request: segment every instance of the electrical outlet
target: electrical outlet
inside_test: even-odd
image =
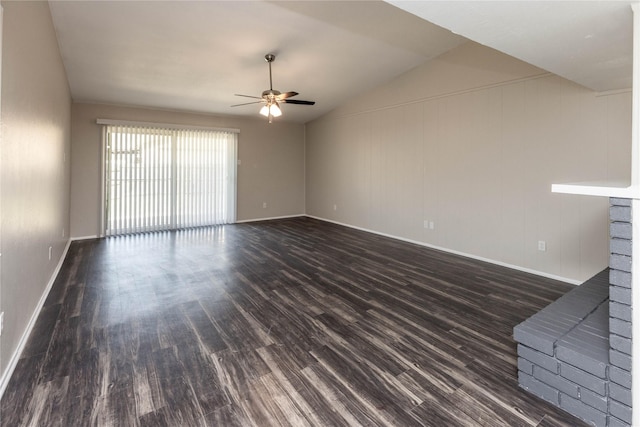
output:
[[[267,202],[263,202],[263,206],[262,204],[263,209],[266,209],[267,207]]]
[[[333,210],[336,211],[337,211],[337,206],[335,203],[333,206]]]
[[[546,252],[546,242],[544,241],[538,241],[538,251]]]
[[[429,228],[430,230],[434,230],[435,226],[434,222],[432,221],[430,221],[429,224]]]
[[[423,225],[424,228],[427,229],[429,228],[429,222],[428,220],[424,220]]]
[[[49,260],[53,259],[52,258],[52,246],[49,246],[48,255]]]

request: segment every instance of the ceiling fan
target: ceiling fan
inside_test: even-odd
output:
[[[283,114],[278,103],[285,103],[303,105],[315,105],[314,101],[295,100],[289,99],[299,94],[297,92],[291,91],[283,93],[273,89],[271,64],[275,59],[275,54],[268,54],[264,56],[266,61],[269,65],[269,74],[270,88],[262,92],[262,97],[238,94],[234,94],[237,96],[258,99],[257,101],[232,105],[232,107],[261,103],[265,105],[260,109],[260,114],[268,118],[271,124],[273,117],[278,117]]]

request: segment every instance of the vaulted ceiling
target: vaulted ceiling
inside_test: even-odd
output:
[[[239,94],[258,96],[269,87],[268,66],[263,57],[269,52],[277,55],[273,67],[273,88],[282,91],[297,91],[299,99],[317,101],[315,106],[283,105],[283,120],[305,122],[325,114],[349,98],[380,84],[471,39],[599,91],[631,87],[631,1],[514,1],[495,2],[475,1],[416,1],[412,2],[348,1],[67,1],[50,0],[50,8],[73,99],[79,102],[98,102],[221,114],[256,116],[260,105],[229,107],[234,104],[252,100],[233,96]]]

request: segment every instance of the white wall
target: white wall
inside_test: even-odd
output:
[[[100,235],[100,168],[101,126],[96,124],[96,118],[230,128],[240,129],[238,144],[238,156],[242,163],[238,167],[237,202],[237,221],[304,214],[304,125],[275,120],[270,124],[256,114],[256,119],[230,117],[108,105],[74,103],[72,107],[72,154],[71,215],[71,236],[78,238]],[[268,208],[262,207],[265,201]]]
[[[550,193],[551,184],[590,180],[629,180],[630,172],[631,92],[598,94],[491,49],[470,42],[381,86],[307,125],[306,182],[307,214],[318,217],[573,281],[582,281],[608,265],[608,200]],[[547,252],[536,250],[540,239],[547,243]],[[424,229],[424,221],[434,222],[434,229]]]
[[[70,94],[53,27],[47,2],[24,2],[2,1],[4,12],[2,58],[2,138],[0,146],[0,226],[1,240],[0,311],[4,312],[4,329],[0,338],[0,378],[6,379],[7,370],[28,328],[30,320],[47,288],[66,247],[69,233],[70,143]],[[52,246],[51,261],[48,253]]]

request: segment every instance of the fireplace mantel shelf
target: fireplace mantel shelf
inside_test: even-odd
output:
[[[609,181],[605,182],[584,182],[574,183],[552,184],[552,192],[557,193],[610,197],[634,199],[640,199],[640,187],[636,186],[632,186],[627,182],[614,182]]]

